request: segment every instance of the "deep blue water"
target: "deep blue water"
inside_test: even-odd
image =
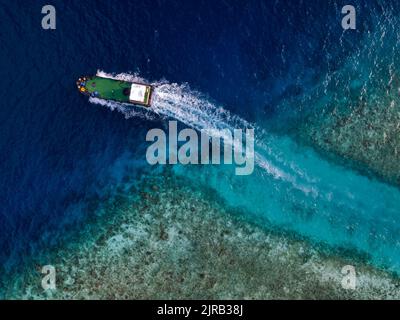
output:
[[[0,267],[10,271],[22,258],[35,251],[40,238],[50,244],[57,244],[57,235],[74,228],[87,218],[81,205],[106,183],[115,160],[128,152],[140,163],[144,163],[143,136],[155,124],[139,118],[126,119],[120,114],[90,103],[76,91],[75,80],[80,76],[93,74],[99,69],[114,73],[137,72],[143,77],[150,80],[166,79],[171,82],[188,82],[192,88],[204,93],[233,113],[253,122],[259,121],[272,131],[281,132],[288,124],[285,119],[299,119],[312,108],[296,105],[282,107],[282,102],[289,98],[304,95],[322,82],[327,74],[340,70],[350,57],[358,52],[368,31],[374,31],[376,19],[384,10],[379,1],[352,1],[362,13],[357,30],[347,34],[344,41],[340,23],[340,8],[349,1],[222,1],[217,3],[210,1],[51,1],[57,10],[57,31],[41,30],[41,9],[45,1],[0,1],[0,95],[1,99],[0,120]],[[395,13],[400,12],[396,2],[385,1],[385,6]]]

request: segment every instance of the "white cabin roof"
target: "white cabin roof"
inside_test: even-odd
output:
[[[134,102],[138,102],[145,103],[145,97],[146,89],[146,85],[132,83],[131,87],[129,100]]]

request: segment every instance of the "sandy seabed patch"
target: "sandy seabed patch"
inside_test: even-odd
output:
[[[271,232],[243,220],[240,215],[223,207],[218,200],[208,196],[209,191],[187,186],[184,180],[167,173],[163,175],[145,177],[137,186],[115,195],[102,205],[103,213],[98,221],[84,226],[73,242],[43,255],[41,261],[47,261],[56,267],[56,290],[44,291],[41,285],[42,275],[39,268],[27,267],[25,271],[15,276],[5,294],[7,299],[215,299],[400,299],[400,282],[388,274],[362,263],[323,253],[301,240],[293,240],[286,236]],[[357,275],[356,290],[344,290],[341,285],[342,277],[341,268],[349,264],[355,265]]]

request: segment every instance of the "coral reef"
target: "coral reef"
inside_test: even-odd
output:
[[[39,267],[27,266],[25,272],[15,276],[6,292],[6,298],[45,299],[195,299],[341,299],[400,298],[399,281],[390,275],[359,262],[324,253],[312,247],[304,241],[298,240],[263,229],[243,220],[239,214],[225,208],[213,196],[208,196],[209,190],[190,187],[183,178],[178,178],[169,172],[155,176],[146,176],[136,185],[131,186],[129,192],[122,189],[96,210],[103,210],[98,221],[85,225],[74,240],[51,252],[44,253],[35,263],[40,264],[53,264],[56,268],[57,289],[44,291],[41,286],[42,275]],[[346,290],[341,287],[342,278],[341,269],[346,264],[354,264],[357,274],[357,290]]]
[[[388,99],[382,99],[381,103],[366,103],[362,102],[355,108],[351,108],[348,113],[338,113],[335,109],[325,118],[317,120],[311,125],[306,125],[302,127],[303,131],[303,135],[308,135],[313,144],[327,151],[335,153],[356,163],[361,164],[387,181],[396,184],[400,184],[400,108],[397,100],[384,101]]]

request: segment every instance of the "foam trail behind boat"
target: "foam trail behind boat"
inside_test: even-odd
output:
[[[175,119],[188,126],[197,130],[204,130],[214,137],[225,138],[221,135],[224,129],[230,130],[251,128],[255,129],[255,164],[263,173],[288,183],[294,188],[314,197],[318,197],[318,190],[314,184],[317,179],[312,177],[297,165],[295,161],[287,161],[275,145],[279,144],[273,136],[262,129],[221,107],[212,102],[200,93],[193,90],[186,84],[178,84],[165,81],[152,82],[154,89],[150,109],[141,107],[133,108],[131,105],[94,98],[90,98],[90,102],[100,104],[123,113],[126,118],[141,117],[150,120],[156,119],[154,113],[162,117]],[[119,74],[112,74],[99,70],[96,75],[118,80],[143,83],[150,83],[136,74],[123,73]]]

